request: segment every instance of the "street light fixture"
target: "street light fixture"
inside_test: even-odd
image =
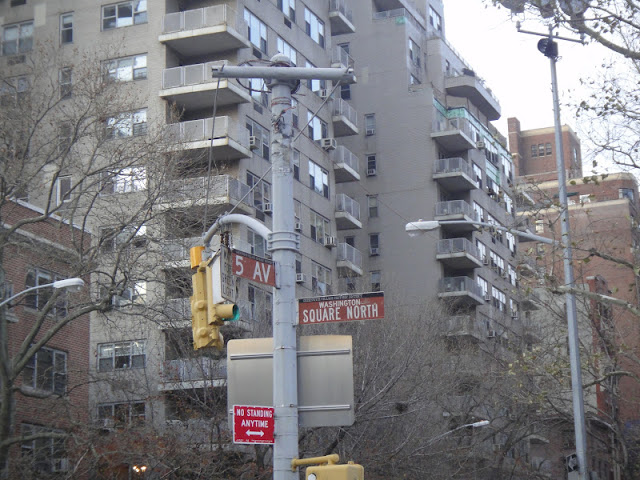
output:
[[[555,245],[559,242],[542,236],[536,235],[530,232],[511,229],[503,226],[479,221],[469,220],[435,221],[425,221],[421,219],[417,221],[407,223],[405,229],[408,234],[413,237],[423,234],[428,231],[435,230],[441,226],[452,225],[468,225],[470,224],[499,230],[511,233],[521,237],[547,244]]]
[[[433,442],[464,428],[468,428],[469,427],[474,428],[478,428],[486,426],[490,424],[490,420],[484,420],[462,425],[455,428],[449,431],[443,433],[429,440],[426,445],[428,446],[432,444]]]
[[[1,302],[0,303],[0,308],[7,304],[13,300],[29,292],[45,288],[65,289],[71,292],[78,292],[84,287],[85,283],[81,278],[70,278],[57,281],[47,284],[31,287],[16,294]]]

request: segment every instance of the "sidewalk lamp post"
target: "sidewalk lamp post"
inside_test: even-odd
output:
[[[20,292],[0,302],[0,308],[4,306],[19,297],[33,291],[46,288],[61,289],[65,289],[71,292],[78,292],[84,287],[85,283],[81,278],[71,278],[57,281],[47,284],[31,287]]]

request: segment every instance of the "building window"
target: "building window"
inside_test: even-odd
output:
[[[247,232],[247,239],[249,247],[249,253],[261,257],[267,257],[267,240],[265,239],[254,231],[248,227]]]
[[[68,44],[73,42],[73,13],[68,13],[60,15],[60,44]]]
[[[324,239],[331,235],[330,224],[328,219],[312,210],[310,210],[310,235],[311,239],[318,243],[324,244]]]
[[[531,145],[531,157],[533,158],[537,157],[537,145]]]
[[[484,262],[487,260],[486,251],[486,247],[483,243],[476,239],[476,246],[478,253],[480,259]]]
[[[376,195],[369,195],[368,197],[367,195],[368,211],[368,216],[371,218],[378,217],[378,196]]]
[[[371,233],[373,234],[369,234],[369,251],[371,256],[376,256],[380,254],[380,237],[378,233]]]
[[[103,195],[128,193],[142,191],[147,188],[147,176],[145,167],[128,167],[117,171],[101,173],[101,187],[100,194]]]
[[[420,51],[420,47],[411,39],[408,40],[409,59],[411,63],[417,67],[420,67],[420,58],[421,54]]]
[[[64,395],[66,391],[67,381],[67,355],[65,352],[44,347],[42,347],[26,364],[23,371],[23,386],[59,395]]]
[[[442,20],[440,14],[438,13],[430,6],[429,9],[429,23],[433,30],[437,32],[442,33]]]
[[[329,198],[329,188],[328,171],[312,161],[310,159],[308,163],[309,167],[309,187],[313,190],[326,198]]]
[[[258,155],[268,161],[270,158],[270,135],[269,131],[253,120],[247,117],[246,122],[246,127],[249,133],[249,136],[253,137],[255,147],[253,149]]]
[[[248,290],[247,295],[249,306],[249,319],[253,321],[259,321],[261,320],[270,325],[272,318],[272,309],[273,303],[271,294],[263,290],[252,285],[248,285]]]
[[[365,135],[367,136],[374,135],[376,130],[376,123],[375,114],[366,114],[365,117]]]
[[[131,281],[125,286],[120,294],[113,295],[111,299],[111,303],[114,307],[119,308],[135,305],[142,305],[145,303],[147,291],[147,282],[143,280]]]
[[[484,222],[484,210],[482,206],[478,203],[474,201],[473,205],[473,209],[477,220],[482,222],[483,220]]]
[[[106,124],[107,134],[107,138],[123,138],[144,135],[147,133],[147,108],[136,111],[122,113],[112,117],[107,118]]]
[[[66,457],[64,438],[41,437],[31,440],[21,442],[21,455],[23,459],[27,459],[31,462],[33,470],[42,473],[50,473],[67,472],[69,469],[68,459]],[[40,434],[56,434],[65,435],[64,431],[23,423],[21,426],[21,435],[25,437]]]
[[[510,263],[508,266],[508,275],[510,283],[514,286],[516,286],[517,282],[517,276],[516,271],[513,266]]]
[[[286,55],[294,66],[297,65],[297,51],[288,43],[279,36],[277,39],[277,49],[279,53]],[[294,0],[289,0],[292,1]]]
[[[135,0],[106,6],[102,6],[102,30],[108,30],[128,26],[147,23],[147,0]]]
[[[106,80],[111,81],[125,82],[134,80],[147,79],[147,53],[138,55],[109,60],[103,63],[103,75]]]
[[[312,91],[316,93],[327,88],[326,80],[314,79],[307,79],[307,88]],[[315,65],[308,61],[306,61],[305,65],[307,69],[308,68],[315,68]]]
[[[373,176],[377,175],[377,159],[375,154],[368,154],[367,157],[367,176]]]
[[[505,235],[507,240],[507,244],[510,251],[514,254],[516,253],[516,245],[515,236],[510,232],[506,232]]]
[[[146,228],[145,224],[138,227],[126,226],[124,228],[100,227],[100,239],[99,237],[100,250],[105,253],[117,251],[123,246],[137,248],[141,248],[147,245]]]
[[[62,100],[71,98],[72,94],[72,67],[65,67],[59,70],[59,83],[60,99]]]
[[[492,251],[490,251],[490,258],[491,268],[497,273],[501,275],[504,273],[505,269],[505,262],[503,258],[499,255]]]
[[[417,85],[421,84],[421,83],[420,79],[415,76],[412,73],[410,76],[410,85]]]
[[[479,287],[482,293],[483,298],[486,298],[488,291],[488,282],[483,278],[479,276],[476,279],[476,283]]]
[[[369,272],[370,280],[370,286],[372,292],[381,291],[381,271],[377,270]]]
[[[145,340],[140,340],[136,341],[127,341],[112,343],[98,344],[98,371],[102,372],[116,370],[136,368],[144,368],[146,360],[145,347]]]
[[[315,141],[319,141],[323,138],[328,138],[328,128],[327,123],[321,120],[316,116],[314,116],[312,112],[308,111],[307,113],[308,123],[308,134],[309,138]]]
[[[57,178],[55,182],[55,205],[58,206],[62,205],[64,203],[71,201],[72,197],[72,177],[69,175],[64,175]]]
[[[6,56],[25,53],[31,51],[33,46],[33,21],[29,21],[16,24],[8,25],[3,28],[2,45],[2,55]]]
[[[292,153],[292,157],[293,173],[294,178],[299,181],[300,179],[300,151],[296,149],[294,149]]]
[[[536,220],[535,223],[535,232],[538,233],[544,233],[545,229],[544,224],[544,220]]]
[[[253,78],[249,79],[249,83],[250,93],[254,101],[260,105],[264,106],[268,106],[268,91],[266,87],[265,83],[263,79]]]
[[[37,268],[28,271],[25,282],[25,288],[39,287],[66,278],[41,269]],[[49,301],[54,292],[52,288],[40,288],[25,295],[25,306],[32,309],[41,311]],[[67,293],[60,291],[56,303],[49,313],[55,314],[59,317],[65,317],[67,314]]]
[[[260,177],[250,172],[247,172],[247,185],[252,189],[248,199],[255,208],[260,211],[264,211],[266,204],[271,204],[271,184],[263,180],[260,180]]]
[[[307,8],[305,8],[305,28],[306,34],[310,36],[317,44],[324,48],[325,44],[324,31],[324,23],[312,12]]]
[[[546,143],[545,145],[546,155],[548,156],[552,154],[552,147],[551,143]]]
[[[98,419],[102,426],[112,428],[123,428],[127,426],[144,424],[145,420],[145,402],[133,402],[131,403],[122,403],[98,404]]]
[[[299,127],[298,101],[294,98],[292,98],[291,101],[292,124],[292,125],[294,129],[298,129]]]
[[[633,202],[634,200],[634,193],[633,189],[629,188],[620,188],[619,191],[619,199],[623,199],[625,198]]]
[[[544,144],[539,144],[538,147],[538,156],[541,157],[545,156],[545,148]]]
[[[295,256],[295,269],[297,274],[301,274],[302,272],[302,256],[300,253],[296,253]]]
[[[247,8],[244,11],[244,19],[248,26],[248,33],[247,35],[250,42],[263,53],[267,53],[267,29],[266,25],[251,12]]]
[[[492,287],[492,306],[497,309],[501,312],[506,312],[506,295],[500,290],[493,286]]]
[[[292,21],[295,22],[295,0],[277,0],[277,5],[280,10],[284,13],[284,15]]]
[[[315,295],[327,295],[331,293],[331,270],[319,264],[312,262],[311,268],[312,284],[312,290]]]
[[[10,6],[12,7],[21,5],[25,5],[26,4],[26,0],[11,0],[10,2]]]

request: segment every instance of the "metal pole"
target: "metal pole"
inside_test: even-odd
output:
[[[556,154],[556,159],[558,175],[561,226],[565,283],[571,290],[565,293],[568,330],[569,351],[571,372],[572,392],[575,438],[580,480],[587,480],[587,460],[586,455],[587,449],[582,377],[581,370],[576,304],[572,254],[570,234],[569,216],[561,125],[556,68],[557,56],[549,56],[551,71],[555,134]],[[548,40],[553,41],[551,35]]]

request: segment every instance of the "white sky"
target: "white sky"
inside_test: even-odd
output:
[[[481,0],[445,0],[445,28],[448,41],[470,65],[494,92],[501,105],[502,118],[493,123],[503,134],[507,135],[507,118],[514,116],[520,120],[522,129],[542,128],[553,125],[553,108],[551,90],[551,77],[549,60],[537,50],[537,42],[541,37],[516,32],[515,20],[511,20],[508,10],[487,5]],[[581,92],[579,78],[586,78],[598,69],[607,55],[604,48],[594,45],[584,46],[573,42],[559,41],[560,60],[557,65],[557,70],[561,107],[561,121],[579,131],[573,109],[562,104],[569,101],[569,95],[578,96]],[[546,27],[532,18],[523,18],[519,15],[523,30],[546,32]],[[565,31],[560,36],[573,36]]]

